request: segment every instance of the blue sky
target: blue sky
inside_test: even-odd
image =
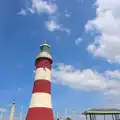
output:
[[[63,1],[57,0],[48,2],[48,1],[34,0],[13,0],[9,1],[5,0],[0,0],[0,54],[1,58],[0,67],[0,76],[1,80],[0,87],[0,95],[2,96],[0,99],[0,104],[1,108],[10,109],[7,105],[15,101],[17,106],[15,111],[20,112],[20,107],[24,105],[24,112],[27,112],[29,105],[33,84],[34,79],[34,75],[33,70],[35,69],[34,64],[35,58],[37,54],[40,50],[39,48],[41,44],[43,44],[46,39],[51,48],[51,54],[53,58],[54,63],[53,67],[52,84],[52,97],[53,109],[59,112],[62,116],[64,113],[64,109],[66,108],[70,110],[75,109],[79,113],[89,108],[96,107],[104,107],[108,105],[117,105],[120,98],[115,101],[108,102],[108,99],[113,99],[115,95],[118,96],[120,92],[119,86],[120,84],[120,42],[120,37],[117,31],[119,31],[120,27],[120,23],[118,22],[120,18],[118,12],[120,4],[116,1],[109,3],[109,1],[104,2],[103,0],[80,0],[68,1],[70,0]],[[110,10],[114,13],[111,16]],[[44,2],[47,2],[46,7]],[[95,3],[98,3],[96,8]],[[114,6],[111,5],[114,3]],[[111,19],[111,22],[108,20]]]

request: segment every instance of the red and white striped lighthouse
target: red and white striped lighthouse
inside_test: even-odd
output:
[[[52,108],[51,95],[51,72],[52,58],[50,54],[50,47],[49,45],[45,43],[46,44],[41,45],[40,47],[41,51],[36,58],[35,63],[36,68],[35,75],[34,85],[33,87],[32,96],[29,108],[27,115],[26,120],[54,120]]]

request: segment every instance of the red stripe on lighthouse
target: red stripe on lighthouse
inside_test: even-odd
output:
[[[34,82],[33,93],[35,93],[40,92],[47,93],[51,94],[51,82],[47,80],[37,80]]]
[[[47,58],[40,58],[35,61],[36,69],[39,68],[43,67],[41,68],[47,68],[51,70],[51,60]]]
[[[52,109],[48,108],[30,108],[28,112],[29,112],[29,116],[26,117],[26,120],[53,120],[54,116],[53,118],[53,114]]]

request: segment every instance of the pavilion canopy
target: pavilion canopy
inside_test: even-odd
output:
[[[104,114],[120,114],[120,110],[115,108],[103,109],[101,109],[93,108],[89,110],[82,113],[83,115],[94,114],[99,114],[97,115]]]

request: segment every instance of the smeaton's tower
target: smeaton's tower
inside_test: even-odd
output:
[[[36,58],[35,63],[36,68],[35,75],[34,85],[33,88],[31,100],[29,108],[27,115],[26,120],[54,120],[52,108],[51,97],[51,72],[52,58],[50,54],[50,47],[49,45],[45,43],[46,44],[41,45],[40,47],[41,51]]]

